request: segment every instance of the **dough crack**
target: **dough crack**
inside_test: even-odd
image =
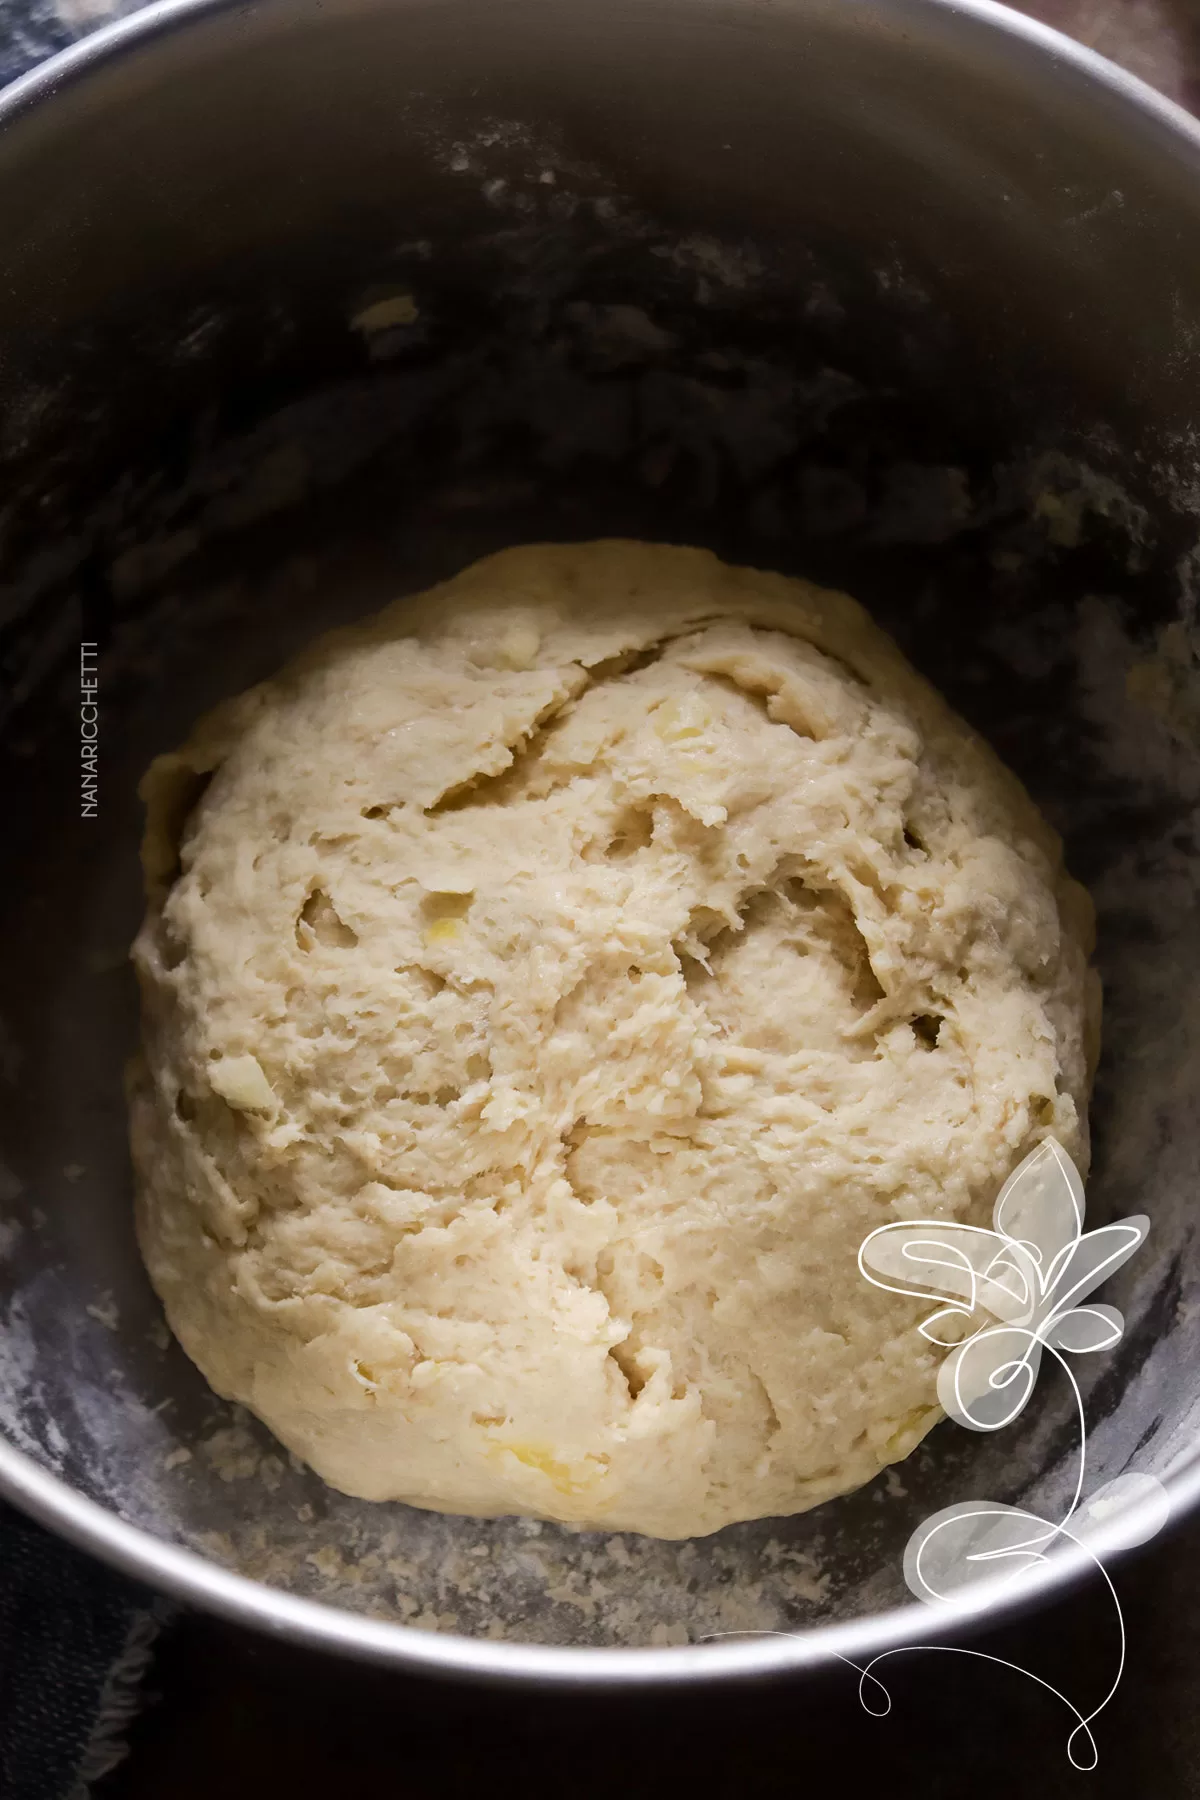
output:
[[[493,774],[481,772],[450,788],[423,810],[431,817],[482,806],[504,806],[519,792],[522,774],[527,764],[536,760],[540,749],[555,723],[571,704],[574,695],[568,694],[553,701],[539,712],[529,730],[508,746],[510,761],[504,768]]]
[[[356,932],[344,922],[326,891],[318,887],[310,892],[296,920],[295,935],[298,946],[306,952],[310,952],[318,945],[327,948],[350,949],[356,946],[359,940]]]

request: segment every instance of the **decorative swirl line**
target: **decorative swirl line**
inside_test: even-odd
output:
[[[1090,1292],[1131,1257],[1146,1239],[1150,1220],[1139,1215],[1084,1234],[1085,1194],[1077,1168],[1061,1144],[1047,1137],[1015,1170],[996,1197],[991,1231],[946,1220],[899,1221],[872,1230],[859,1249],[859,1268],[866,1279],[881,1289],[910,1297],[933,1297],[942,1304],[918,1326],[927,1340],[948,1350],[938,1375],[938,1398],[947,1416],[968,1429],[990,1433],[1010,1425],[1023,1410],[1036,1384],[1044,1350],[1062,1367],[1071,1385],[1079,1427],[1079,1460],[1073,1492],[1063,1517],[1054,1523],[1020,1507],[984,1500],[957,1503],[931,1516],[910,1536],[903,1559],[906,1584],[919,1601],[932,1606],[979,1605],[1000,1579],[1016,1584],[1067,1543],[1083,1551],[1103,1578],[1115,1612],[1119,1644],[1116,1673],[1104,1697],[1086,1715],[1055,1685],[1016,1662],[963,1646],[923,1643],[885,1650],[862,1666],[839,1654],[836,1658],[858,1673],[860,1704],[874,1717],[891,1713],[891,1695],[874,1671],[892,1657],[923,1653],[961,1655],[1016,1671],[1058,1699],[1077,1720],[1067,1740],[1067,1759],[1078,1771],[1092,1771],[1100,1760],[1092,1724],[1117,1693],[1128,1657],[1125,1622],[1112,1579],[1080,1529],[1138,1507],[1137,1538],[1127,1523],[1126,1542],[1145,1541],[1165,1524],[1170,1509],[1166,1491],[1154,1477],[1129,1471],[1098,1488],[1085,1503],[1086,1421],[1082,1392],[1066,1357],[1111,1348],[1123,1336],[1123,1317],[1113,1306],[1081,1304]],[[884,1704],[872,1706],[867,1696],[877,1690]],[[773,1632],[716,1635],[795,1636]]]

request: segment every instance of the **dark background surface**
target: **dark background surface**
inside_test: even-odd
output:
[[[1178,1525],[1114,1572],[1128,1635],[1128,1667],[1117,1694],[1095,1722],[1099,1767],[1089,1774],[1070,1767],[1066,1744],[1075,1721],[1064,1702],[1028,1675],[969,1656],[912,1652],[894,1656],[878,1670],[893,1695],[890,1717],[870,1717],[859,1703],[857,1676],[846,1667],[762,1687],[711,1687],[686,1695],[601,1696],[540,1694],[421,1681],[284,1647],[213,1620],[185,1613],[163,1639],[127,1761],[94,1789],[95,1800],[254,1800],[503,1794],[519,1788],[538,1796],[697,1794],[733,1797],[820,1789],[936,1800],[1021,1796],[1042,1800],[1087,1794],[1101,1800],[1180,1800],[1200,1793],[1200,1518]],[[1131,68],[1177,100],[1200,111],[1200,0],[1037,0],[1026,8]],[[1005,1629],[971,1641],[971,1650],[1020,1664],[1087,1712],[1103,1698],[1116,1674],[1121,1644],[1111,1599],[1098,1577],[1086,1590]],[[0,80],[130,5],[110,0],[29,0],[0,8]]]
[[[1066,1743],[1075,1722],[1065,1704],[1029,1677],[967,1655],[909,1652],[878,1667],[893,1696],[890,1717],[872,1718],[860,1707],[857,1676],[846,1667],[756,1688],[710,1687],[687,1695],[565,1696],[429,1683],[280,1646],[219,1623],[188,1615],[167,1636],[149,1685],[158,1692],[134,1728],[129,1759],[93,1791],[96,1800],[398,1800],[525,1793],[562,1800],[689,1795],[741,1800],[743,1796],[828,1793],[910,1800],[1184,1800],[1200,1794],[1200,1517],[1192,1517],[1118,1567],[1114,1575],[1128,1636],[1128,1669],[1115,1697],[1094,1723],[1099,1765],[1089,1774],[1070,1767]],[[1085,1590],[1004,1630],[971,1640],[971,1649],[1020,1663],[1088,1713],[1112,1685],[1119,1654],[1119,1626],[1100,1577]]]

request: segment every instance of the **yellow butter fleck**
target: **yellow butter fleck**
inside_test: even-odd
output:
[[[705,730],[713,721],[713,716],[707,707],[696,697],[689,696],[679,700],[669,699],[654,710],[654,724],[657,734],[667,743],[683,743],[703,737]]]
[[[933,1407],[911,1409],[898,1423],[884,1443],[884,1453],[890,1460],[900,1460],[908,1455],[933,1422],[941,1409]]]
[[[272,1111],[276,1105],[276,1097],[257,1059],[251,1053],[234,1057],[223,1057],[210,1065],[209,1078],[213,1089],[232,1106],[240,1110],[255,1110]]]
[[[431,944],[453,941],[463,935],[463,925],[461,920],[450,917],[436,920],[428,926],[424,934],[425,942]]]
[[[410,1383],[413,1388],[420,1389],[431,1386],[443,1378],[452,1371],[455,1365],[434,1359],[423,1359],[415,1365],[411,1372]]]
[[[549,1446],[527,1443],[509,1443],[497,1446],[501,1454],[510,1456],[523,1466],[544,1475],[559,1493],[569,1496],[584,1494],[606,1474],[605,1464],[590,1455],[574,1465],[562,1461]]]

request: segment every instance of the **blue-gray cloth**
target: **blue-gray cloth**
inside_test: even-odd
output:
[[[89,1785],[121,1759],[128,1725],[138,1707],[142,1681],[165,1608],[148,1593],[55,1538],[7,1506],[0,1504],[0,1797],[4,1800],[82,1800]]]
[[[72,42],[76,34],[62,23],[51,0],[0,0],[0,85],[7,84],[32,67]]]

